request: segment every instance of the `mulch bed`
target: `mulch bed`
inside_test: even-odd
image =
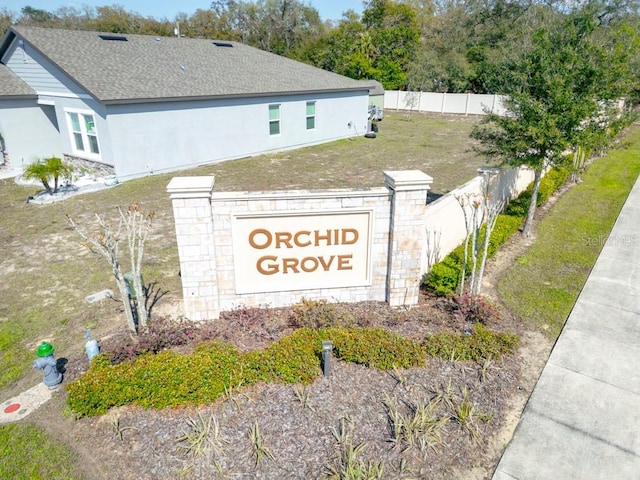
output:
[[[518,388],[520,363],[516,354],[488,362],[452,362],[431,358],[424,368],[384,371],[338,361],[333,361],[330,377],[320,377],[308,387],[276,384],[260,384],[238,389],[211,405],[157,411],[131,406],[118,408],[103,417],[79,419],[70,425],[73,444],[91,443],[88,453],[95,464],[93,474],[101,470],[106,478],[148,480],[161,478],[300,479],[326,478],[344,467],[344,451],[356,450],[355,460],[363,470],[377,464],[383,468],[382,478],[456,479],[485,478],[499,457],[492,440],[504,425],[510,398]],[[421,339],[427,334],[448,331],[462,332],[469,330],[470,324],[450,309],[447,301],[423,293],[417,306],[410,309],[391,309],[385,303],[368,302],[335,306],[361,326],[386,328],[402,336]],[[243,351],[261,348],[293,331],[290,309],[240,308],[205,326],[208,337],[228,341]],[[437,404],[432,413],[435,418],[444,418],[439,440],[421,448],[418,439],[412,445],[405,441],[394,442],[390,409],[395,408],[406,418],[412,418],[419,405]],[[189,421],[209,420],[213,415],[219,427],[219,440],[202,455],[190,455],[181,449],[189,443],[178,438],[193,431]],[[248,433],[257,424],[266,449],[259,463]],[[86,357],[70,361],[65,381],[71,381],[88,368]],[[489,328],[518,332],[522,326],[507,316]],[[119,334],[102,343],[103,352],[129,340],[127,334]],[[469,410],[468,422],[456,421],[454,411],[464,406]],[[471,477],[469,472],[479,465],[483,475]],[[179,350],[187,353],[194,345],[182,345]]]

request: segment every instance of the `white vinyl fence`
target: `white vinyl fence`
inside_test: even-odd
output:
[[[488,94],[461,94],[426,92],[394,91],[385,91],[384,100],[384,108],[386,109],[453,114],[474,115],[482,115],[488,112],[500,114],[506,112],[502,103],[503,96]]]

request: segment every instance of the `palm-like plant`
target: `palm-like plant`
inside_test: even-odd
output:
[[[49,183],[49,170],[46,164],[40,161],[30,164],[25,170],[23,174],[24,178],[31,180],[37,180],[41,181],[47,192],[51,195],[54,194],[52,190]]]
[[[60,177],[69,177],[73,169],[71,165],[64,163],[61,158],[55,157],[51,157],[45,160],[45,165],[50,174],[54,179],[54,188],[53,193],[57,192],[59,184]]]
[[[71,165],[64,163],[59,157],[51,157],[43,160],[40,160],[28,166],[25,170],[23,176],[27,179],[39,180],[43,185],[46,191],[51,195],[52,195],[58,191],[60,177],[69,177],[73,170]],[[52,190],[50,180],[52,177],[54,181],[54,186]]]

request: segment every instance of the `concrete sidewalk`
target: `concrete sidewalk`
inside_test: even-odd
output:
[[[635,184],[574,307],[528,402],[518,426],[493,476],[493,480],[640,480],[640,178]],[[578,239],[577,241],[599,241],[599,239]]]

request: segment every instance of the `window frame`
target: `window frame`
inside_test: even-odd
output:
[[[64,108],[69,134],[71,149],[71,153],[76,156],[93,160],[101,160],[101,150],[95,112],[91,110],[75,109],[70,109]],[[92,130],[87,129],[87,117],[91,117]],[[75,129],[73,115],[77,117],[79,129]],[[78,139],[82,144],[82,148],[78,148]],[[92,151],[94,146],[97,152]]]
[[[316,130],[316,114],[317,116],[316,103],[315,99],[314,101],[307,101],[305,109],[305,124],[306,130]],[[309,115],[309,108],[311,105],[313,108],[313,113]],[[310,127],[309,125],[309,120],[312,120],[314,126]]]
[[[268,104],[269,124],[269,136],[276,136],[281,135],[281,104]],[[273,111],[277,112],[277,118],[272,118],[271,112]],[[277,126],[277,132],[274,132],[272,126]]]

